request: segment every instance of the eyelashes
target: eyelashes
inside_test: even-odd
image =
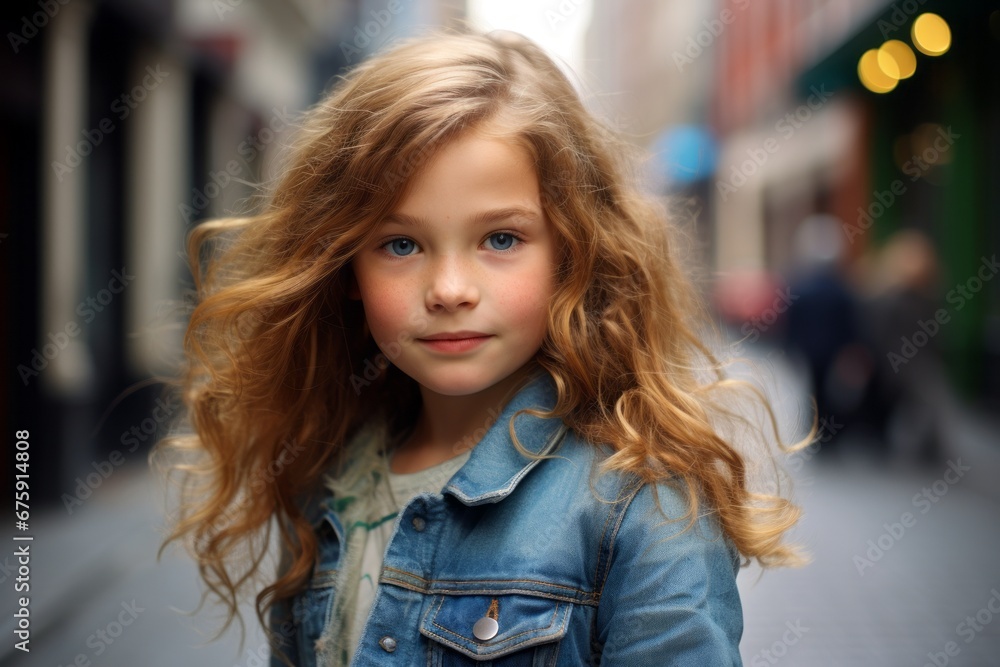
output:
[[[510,254],[517,252],[519,247],[525,242],[522,236],[512,231],[505,230],[491,233],[487,238],[487,240],[500,236],[505,236],[513,239],[517,242],[511,247],[498,249],[494,248],[494,252],[501,255]],[[404,240],[409,242],[414,248],[418,247],[416,243],[408,237],[404,236],[399,236],[388,239],[378,247],[380,253],[394,260],[402,259],[406,257],[412,256],[413,253],[403,254],[396,254],[385,249],[394,243]]]

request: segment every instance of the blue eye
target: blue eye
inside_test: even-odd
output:
[[[412,250],[415,245],[412,240],[404,237],[393,239],[385,244],[387,246],[393,246],[394,249],[400,251],[400,256],[406,256],[410,254],[407,250]]]
[[[508,243],[500,245],[505,245],[505,247],[495,249],[503,251],[508,251],[512,248],[508,244],[516,240],[520,241],[520,239],[512,234],[508,232],[498,232],[493,234],[488,238],[493,239],[502,239]]]

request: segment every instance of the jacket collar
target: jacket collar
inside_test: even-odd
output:
[[[506,405],[480,441],[472,450],[468,460],[444,487],[443,492],[450,493],[468,506],[497,502],[510,494],[519,482],[539,461],[527,458],[518,451],[509,433],[509,420],[521,408],[535,408],[549,410],[555,406],[557,395],[554,381],[545,371],[539,371]],[[533,454],[548,454],[561,440],[567,428],[561,419],[542,419],[530,414],[521,414],[515,419],[514,428],[520,443]]]

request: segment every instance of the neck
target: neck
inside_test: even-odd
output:
[[[409,438],[402,444],[401,449],[417,449],[436,452],[440,456],[455,456],[475,446],[497,419],[506,404],[538,369],[535,365],[530,364],[493,386],[475,394],[456,396],[443,395],[421,387],[422,406]]]

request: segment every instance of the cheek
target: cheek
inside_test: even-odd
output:
[[[362,298],[365,314],[370,328],[377,338],[383,332],[393,332],[404,327],[409,316],[411,299],[406,298],[406,291],[400,289],[398,285],[393,285],[386,282],[372,281],[363,285],[361,289]]]
[[[510,326],[532,333],[532,337],[540,337],[544,334],[552,292],[551,278],[542,273],[537,273],[508,281],[504,287],[505,294],[502,301],[505,319]]]

